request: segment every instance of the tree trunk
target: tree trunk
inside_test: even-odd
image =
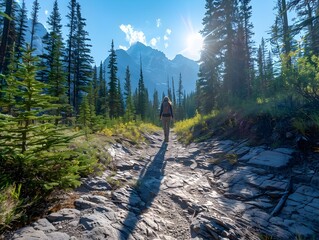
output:
[[[0,48],[0,73],[2,73],[4,69],[5,57],[7,49],[9,35],[10,27],[10,21],[8,18],[4,17],[4,23],[2,37]],[[13,0],[7,0],[6,3],[6,8],[5,13],[9,16],[11,16],[12,12]],[[2,88],[2,83],[1,86]]]

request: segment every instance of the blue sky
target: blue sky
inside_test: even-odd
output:
[[[82,8],[82,15],[86,20],[86,30],[88,31],[92,46],[91,53],[97,65],[107,57],[113,38],[115,47],[116,48],[128,49],[135,41],[140,41],[147,45],[164,52],[169,59],[173,59],[178,53],[195,60],[199,58],[200,39],[197,33],[203,28],[202,21],[205,11],[205,0],[160,0],[156,1],[146,0],[78,0]],[[256,33],[254,39],[258,45],[262,37],[267,38],[267,32],[274,20],[274,0],[252,0],[253,13],[252,20]],[[39,21],[46,26],[47,16],[51,13],[53,6],[53,0],[39,0],[40,6]],[[58,0],[59,7],[64,26],[67,24],[66,14],[68,13],[68,7],[69,0]],[[33,0],[25,0],[30,17]]]

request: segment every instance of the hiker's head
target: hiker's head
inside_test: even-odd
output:
[[[168,96],[166,96],[163,98],[163,102],[169,102],[171,105],[171,102]]]

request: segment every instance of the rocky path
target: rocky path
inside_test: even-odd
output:
[[[289,148],[268,149],[264,146],[248,147],[245,142],[221,141],[217,140],[184,146],[178,143],[174,134],[169,144],[163,144],[161,133],[149,136],[149,143],[138,147],[125,147],[119,143],[108,148],[117,169],[116,173],[108,171],[104,172],[103,176],[84,179],[81,187],[68,196],[74,200],[69,208],[63,208],[13,233],[9,239],[46,239],[50,240],[81,239],[161,239],[165,240],[182,239],[250,239],[319,239],[319,156],[312,154],[308,164],[297,163],[299,155]],[[119,186],[115,190],[111,188],[115,185]]]

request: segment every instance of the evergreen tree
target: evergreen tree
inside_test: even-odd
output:
[[[68,102],[71,106],[72,104],[71,87],[73,76],[74,78],[74,65],[75,65],[74,61],[75,38],[76,26],[77,22],[76,15],[76,0],[70,0],[68,7],[69,8],[69,12],[67,16],[69,22],[67,25],[68,29],[69,27],[69,32],[67,42],[67,51],[66,49],[67,54],[66,58],[67,66],[67,82],[68,86],[67,88]]]
[[[38,17],[40,6],[38,0],[34,0],[32,8],[31,19],[32,23],[31,24],[31,34],[30,45],[32,49],[34,47],[33,44],[35,32],[35,27],[38,22]]]
[[[253,30],[253,25],[250,20],[252,15],[252,8],[250,4],[251,0],[240,0],[240,21],[237,38],[239,42],[243,41],[241,45],[236,46],[242,51],[238,51],[239,56],[243,56],[239,60],[239,62],[243,61],[243,65],[242,74],[243,74],[241,82],[241,87],[242,91],[240,97],[246,98],[251,96],[251,91],[252,83],[254,75],[254,69],[253,54],[255,53],[255,49],[253,47],[253,43],[252,39],[253,33],[252,28]],[[242,32],[240,31],[242,28]]]
[[[100,64],[99,71],[99,75],[98,80],[99,84],[98,101],[98,106],[97,113],[104,116],[108,118],[109,116],[108,96],[108,94],[106,80],[104,79],[104,75],[102,61]]]
[[[144,83],[144,80],[142,66],[142,62],[140,59],[140,75],[138,85],[137,98],[137,102],[136,113],[141,116],[142,120],[145,120],[146,112],[147,107],[148,99]]]
[[[124,88],[124,94],[126,106],[125,113],[125,117],[126,121],[130,121],[134,119],[134,107],[132,97],[131,82],[131,78],[129,66],[127,66],[126,70],[126,74]]]
[[[86,25],[85,20],[87,19],[82,18],[80,3],[76,3],[76,17],[77,21],[75,37],[74,60],[74,69],[73,92],[73,106],[76,112],[78,111],[79,104],[81,100],[81,93],[87,91],[88,84],[92,78],[92,69],[91,64],[94,62],[90,54],[90,50],[91,44],[90,46],[87,42],[91,40],[88,37],[88,32],[84,29]]]
[[[183,93],[182,76],[180,72],[179,79],[177,94],[177,119],[183,119],[183,109],[182,105],[183,101]]]
[[[118,116],[120,117],[124,116],[125,110],[125,106],[123,97],[121,89],[120,79],[118,79],[117,94],[117,98],[119,99],[119,103]]]
[[[160,107],[159,97],[158,90],[157,92],[156,88],[153,94],[152,112],[153,115],[152,116],[152,121],[155,123],[159,123],[159,105]]]
[[[14,1],[12,0],[6,0],[5,12],[4,13],[9,17],[3,17],[3,27],[1,39],[0,50],[0,73],[4,73],[6,69],[5,59],[8,51],[9,53],[8,49],[10,49],[10,32],[12,32],[13,25],[14,11]],[[5,82],[1,82],[1,89],[3,89],[4,83]]]
[[[220,66],[222,63],[222,58],[223,54],[221,49],[223,45],[221,41],[222,38],[218,34],[220,31],[221,26],[225,26],[219,14],[218,8],[220,4],[218,1],[207,0],[205,6],[206,11],[203,20],[203,25],[204,27],[201,33],[203,36],[203,48],[201,54],[200,61],[200,67],[198,77],[199,77],[196,84],[196,93],[197,104],[198,110],[202,113],[207,113],[213,110],[214,107],[217,107],[217,103],[218,95],[220,87]]]
[[[23,189],[25,196],[34,196],[56,187],[74,187],[80,184],[79,177],[80,169],[86,168],[86,166],[81,166],[81,161],[77,161],[75,152],[58,147],[67,144],[71,137],[64,136],[63,129],[57,127],[52,123],[58,116],[50,116],[46,114],[58,105],[55,104],[56,98],[42,93],[49,87],[44,83],[37,81],[35,77],[38,70],[37,65],[37,57],[32,56],[32,49],[27,49],[17,70],[5,77],[8,87],[6,93],[5,98],[11,97],[11,113],[6,115],[2,114],[0,116],[1,137],[0,140],[0,171],[8,181],[24,185]],[[13,60],[11,64],[16,64]]]
[[[25,36],[28,27],[27,24],[28,19],[27,16],[27,11],[26,7],[25,0],[23,0],[22,3],[22,5],[20,11],[18,15],[17,24],[18,24],[17,29],[16,49],[15,51],[17,55],[17,59],[20,59],[22,55],[22,51],[21,49],[25,48],[26,41]]]
[[[79,109],[79,116],[78,120],[82,129],[84,130],[86,137],[87,139],[88,137],[88,133],[91,133],[94,129],[96,118],[94,103],[94,89],[92,85],[93,84],[91,84],[88,89],[88,94],[84,96]]]
[[[223,15],[224,22],[223,23],[224,29],[224,33],[220,36],[223,41],[225,47],[224,50],[224,60],[223,58],[225,69],[224,67],[223,84],[223,93],[226,98],[224,99],[226,103],[230,103],[229,100],[234,96],[238,96],[237,91],[240,84],[239,76],[236,72],[238,61],[236,57],[236,44],[233,42],[237,39],[236,34],[238,23],[238,19],[235,18],[238,16],[237,8],[238,6],[237,0],[228,0],[226,1],[222,1],[219,7],[219,11],[221,11]]]
[[[93,92],[92,97],[93,101],[96,112],[97,114],[98,104],[98,99],[99,89],[99,85],[97,73],[97,67],[95,64],[93,70],[92,87]]]
[[[118,84],[117,71],[118,71],[116,59],[116,54],[114,48],[114,44],[113,40],[112,40],[109,58],[108,68],[109,70],[109,106],[110,116],[111,118],[115,118],[119,116],[119,110],[118,112],[120,105],[118,91]]]
[[[175,86],[174,79],[172,76],[172,99],[173,105],[176,105],[176,97]]]
[[[58,111],[54,114],[57,115],[62,114],[63,117],[65,117],[65,113],[69,111],[68,106],[66,91],[66,75],[64,72],[63,60],[64,58],[64,48],[62,36],[62,32],[61,17],[59,11],[58,4],[57,0],[55,0],[52,12],[47,21],[49,27],[48,29],[49,31],[44,41],[45,43],[46,54],[42,55],[46,62],[44,65],[47,66],[45,73],[47,76],[50,87],[49,86],[48,93],[52,96],[57,98],[56,102],[60,107],[55,110]],[[56,124],[58,123],[56,120]]]

